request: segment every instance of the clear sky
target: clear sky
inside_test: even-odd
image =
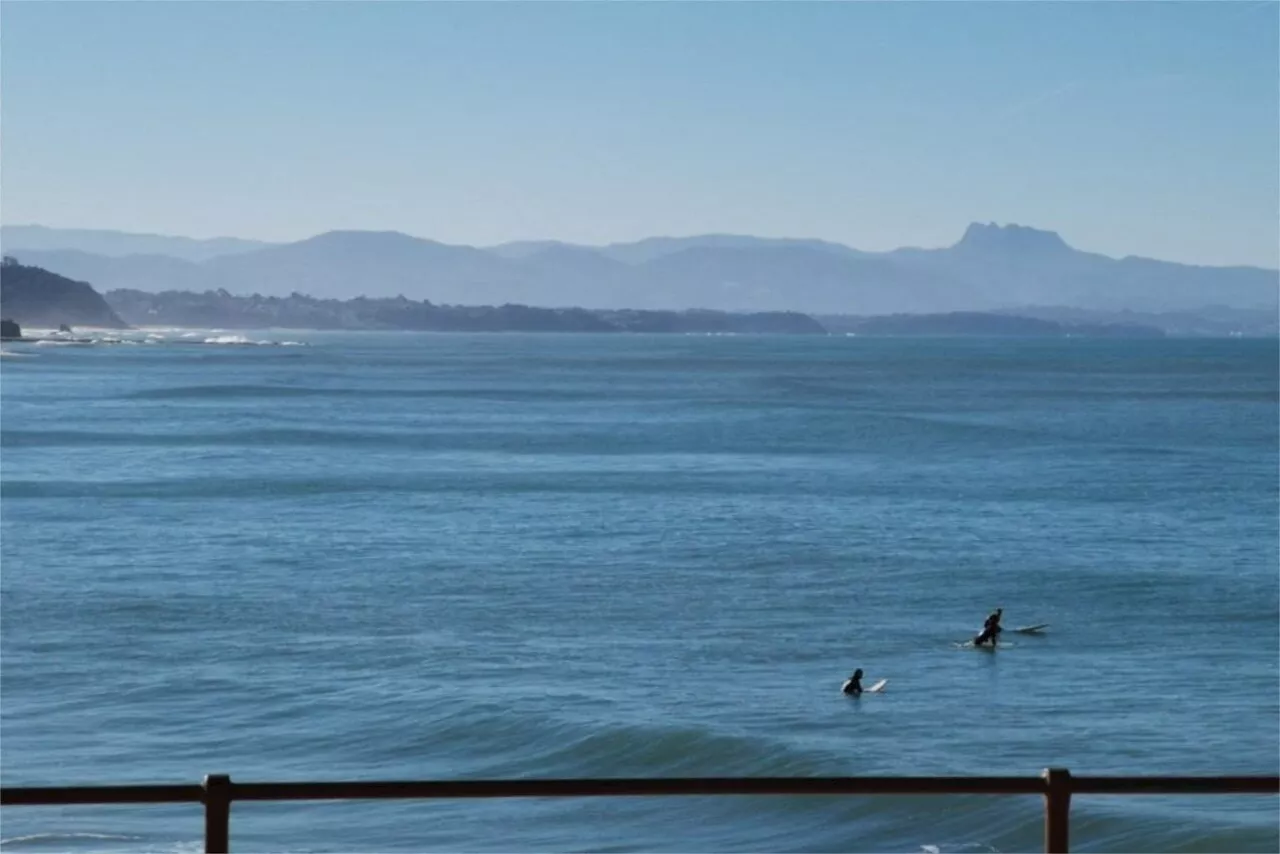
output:
[[[3,222],[287,241],[338,228],[396,230],[449,242],[479,244],[543,237],[588,243],[711,232],[826,238],[870,250],[952,244],[970,221],[1014,222],[1058,231],[1080,249],[1209,264],[1280,265],[1280,2],[1098,3],[1074,2],[790,3],[3,3],[0,19]]]

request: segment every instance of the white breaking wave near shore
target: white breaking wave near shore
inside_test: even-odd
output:
[[[310,345],[303,341],[287,339],[253,338],[219,329],[202,330],[142,328],[128,331],[87,329],[70,332],[51,330],[33,329],[26,332],[26,341],[15,342],[18,346],[59,347],[136,346],[142,345],[221,346],[305,347]],[[32,355],[15,350],[5,350],[4,356]]]
[[[224,335],[204,338],[202,343],[212,345],[268,346],[309,346],[302,342],[292,341],[286,341],[252,340],[242,335]]]

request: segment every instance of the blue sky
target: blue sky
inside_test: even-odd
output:
[[[287,241],[338,228],[393,229],[449,242],[479,244],[540,237],[597,244],[654,235],[722,232],[826,238],[869,250],[952,244],[970,221],[1016,222],[1059,231],[1073,246],[1117,256],[1136,254],[1194,263],[1280,266],[1280,3],[935,2],[931,3],[5,3],[0,24],[3,222]]]

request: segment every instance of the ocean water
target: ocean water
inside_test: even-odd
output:
[[[1280,768],[1280,574],[1277,562],[1277,341],[871,340],[861,338],[250,333],[164,331],[75,346],[8,344],[0,375],[0,774],[5,785],[191,782],[220,771],[240,780],[1036,773],[1063,765],[1079,774],[1276,773]],[[235,851],[1029,851],[1041,845],[1042,807],[1036,798],[767,797],[446,802],[235,804],[230,837]],[[1280,846],[1275,797],[1075,797],[1071,840],[1076,851],[1276,851]],[[4,807],[0,848],[15,851],[198,851],[202,832],[200,807]],[[1051,623],[1044,636],[1006,635],[1012,646],[993,653],[955,648],[998,606],[1008,626]],[[850,699],[839,688],[854,667],[890,682],[884,694]]]

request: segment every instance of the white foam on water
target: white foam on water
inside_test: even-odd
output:
[[[253,340],[241,335],[222,335],[205,338],[202,343],[210,345],[257,346],[309,346],[304,342],[288,341]]]
[[[117,333],[95,337],[70,337],[65,333],[52,332],[32,342],[35,346],[88,347],[100,345],[127,345],[132,346],[177,343],[196,343],[215,346],[275,346],[306,347],[311,345],[303,341],[289,340],[284,341],[256,340],[237,334],[210,335],[202,332],[184,331],[176,339],[154,332],[144,334]],[[18,355],[10,351],[6,351],[6,355]]]
[[[115,834],[107,834],[87,832],[50,832],[0,839],[0,846],[79,840],[122,841],[138,841],[143,837]]]

